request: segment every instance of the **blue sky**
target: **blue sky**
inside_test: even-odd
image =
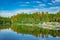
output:
[[[0,16],[4,16],[8,17],[9,15],[9,17],[13,15],[17,15],[15,14],[23,12],[27,13],[36,12],[36,11],[40,12],[44,11],[45,12],[53,12],[51,13],[60,11],[60,0],[0,0]]]

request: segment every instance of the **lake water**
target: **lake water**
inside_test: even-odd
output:
[[[33,27],[26,27],[26,28],[22,26],[15,27],[13,26],[10,27],[6,26],[1,26],[0,29],[0,40],[60,40],[60,31],[55,31],[57,30],[53,31],[49,30],[46,31],[42,29],[40,31],[39,29],[34,27],[36,29],[33,29]]]

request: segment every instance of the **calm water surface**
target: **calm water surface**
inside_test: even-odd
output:
[[[20,28],[18,30],[16,30],[17,28],[15,28],[13,29],[13,27],[12,28],[2,28],[0,29],[0,40],[60,40],[60,36],[59,35],[58,36],[57,35],[55,36],[54,37],[53,36],[49,34],[47,35],[47,34],[40,34],[39,31],[38,32],[36,31],[35,33],[31,33],[31,31],[29,33],[27,29],[27,33],[26,32],[24,33],[24,31],[23,32],[19,30]],[[22,28],[21,30],[23,30]],[[39,34],[38,36],[37,34]],[[14,29],[15,29],[15,30]],[[18,30],[19,30],[19,31]],[[36,34],[35,34],[36,33]]]

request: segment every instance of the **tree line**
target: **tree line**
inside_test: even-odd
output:
[[[1,17],[0,15],[0,25],[10,25],[11,21],[10,18],[5,17]]]
[[[60,11],[58,12],[54,14],[55,13],[51,13],[45,12],[46,13],[43,12],[39,13],[41,12],[36,12],[31,14],[25,13],[20,13],[16,15],[11,17],[11,19],[13,22],[14,23],[34,23],[34,24],[46,22],[60,22]]]
[[[2,24],[6,24],[19,23],[33,23],[34,24],[46,22],[59,22],[60,24],[60,11],[56,13],[53,13],[43,12],[39,13],[41,12],[30,13],[32,14],[26,13],[19,13],[16,15],[10,17],[12,18],[2,17],[0,15],[0,26]]]

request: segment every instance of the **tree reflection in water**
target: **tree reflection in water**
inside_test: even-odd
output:
[[[8,29],[10,28],[15,32],[23,34],[28,34],[33,35],[37,37],[43,36],[41,37],[45,38],[43,37],[48,37],[48,35],[51,35],[53,37],[58,37],[56,36],[60,37],[60,30],[53,30],[40,28],[36,26],[28,26],[22,25],[24,26],[20,25],[22,26],[0,26],[0,30],[5,29],[9,28]]]
[[[41,34],[43,38],[44,36],[47,37],[49,36],[47,35],[50,35],[54,37],[55,37],[59,36],[60,38],[60,30],[53,30],[45,29],[34,26],[35,27],[31,26],[24,26],[20,25],[22,26],[11,26],[11,29],[18,33],[26,34],[30,34],[35,36],[38,37],[39,37]]]

